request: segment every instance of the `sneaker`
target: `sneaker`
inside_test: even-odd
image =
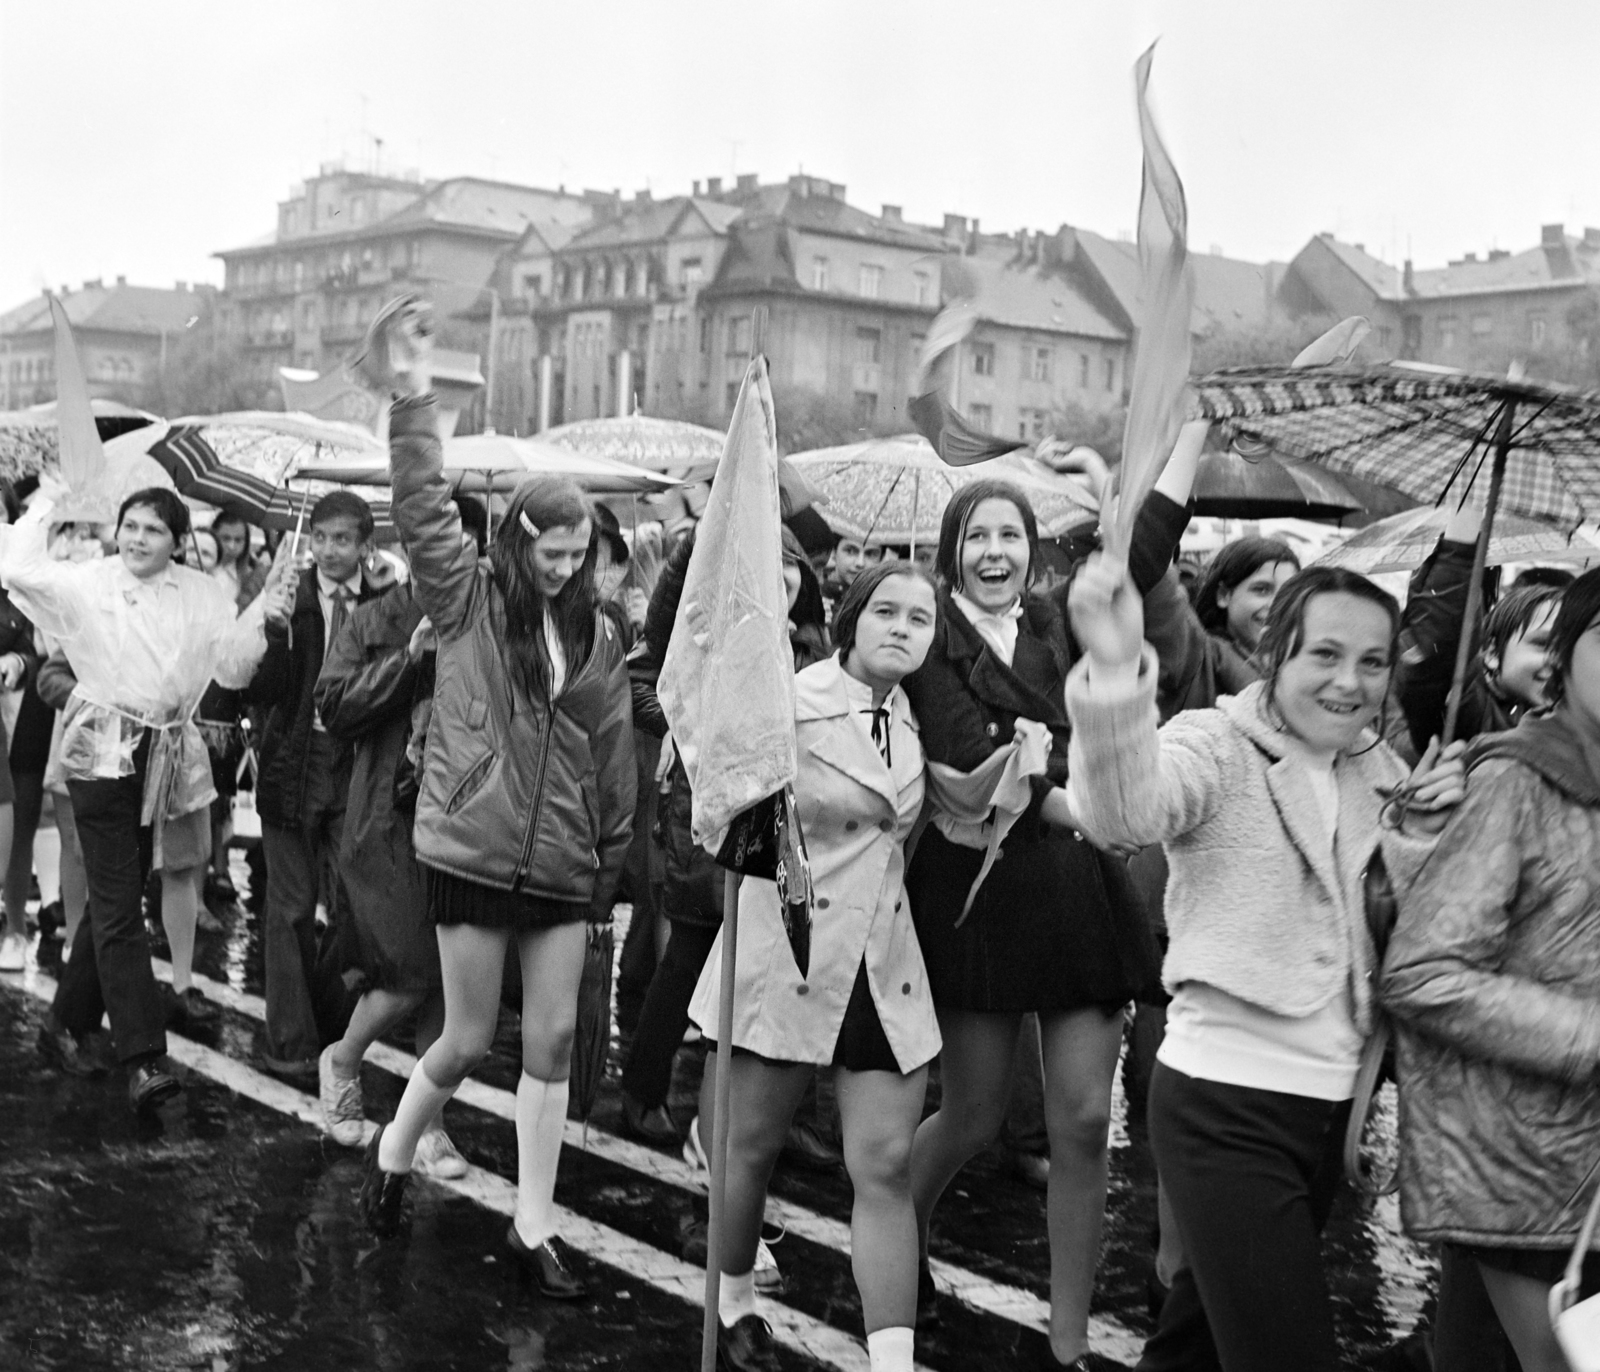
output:
[[[467,1176],[469,1165],[442,1127],[435,1125],[423,1134],[415,1150],[413,1171],[423,1176],[439,1179],[458,1179]]]
[[[25,969],[26,953],[26,939],[19,933],[6,933],[0,940],[0,973],[19,973]]]
[[[364,1101],[359,1076],[347,1079],[338,1075],[333,1066],[334,1045],[330,1045],[321,1054],[317,1061],[320,1104],[324,1125],[335,1142],[346,1147],[360,1147],[364,1132]]]

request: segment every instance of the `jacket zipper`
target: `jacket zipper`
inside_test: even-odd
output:
[[[527,878],[531,873],[529,869],[541,809],[550,743],[553,732],[554,710],[552,706],[544,731],[533,804],[521,854],[515,888],[520,891],[525,888]]]

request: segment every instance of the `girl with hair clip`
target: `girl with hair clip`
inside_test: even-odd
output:
[[[968,773],[1010,742],[1023,718],[1048,725],[1053,740],[1045,774],[1032,780],[1032,801],[1004,839],[999,858],[965,909],[985,856],[958,824],[936,817],[921,835],[908,872],[907,888],[942,1034],[940,1107],[918,1130],[911,1166],[923,1261],[918,1300],[928,1316],[936,1294],[926,1259],[930,1215],[956,1173],[999,1135],[1010,1096],[1024,1014],[1037,1013],[1042,1051],[1045,1128],[1051,1152],[1046,1197],[1051,1260],[1051,1327],[1048,1341],[1026,1332],[1022,1356],[1037,1367],[1071,1366],[1088,1352],[1088,1309],[1099,1255],[1112,1084],[1122,1038],[1122,1008],[1155,979],[1158,959],[1148,920],[1122,857],[1085,842],[1065,799],[1067,723],[1060,693],[1075,652],[1054,601],[1031,592],[1040,564],[1035,516],[1024,495],[1003,481],[979,480],[960,488],[945,510],[938,545],[939,621],[926,663],[904,683],[929,759]],[[1135,555],[1146,587],[1161,577],[1181,533],[1194,459],[1170,462],[1134,533]]]
[[[620,635],[596,603],[593,574],[597,525],[587,496],[568,480],[532,477],[513,492],[485,565],[467,541],[444,474],[431,385],[431,331],[422,306],[410,305],[381,317],[395,326],[376,340],[400,394],[391,414],[390,441],[395,517],[410,560],[416,598],[437,633],[436,684],[416,811],[414,841],[438,938],[445,1005],[444,1029],[416,1066],[392,1122],[375,1133],[367,1151],[360,1203],[369,1227],[383,1235],[396,1231],[417,1144],[462,1080],[486,1055],[494,1038],[506,949],[515,941],[522,974],[522,1071],[516,1093],[517,1203],[506,1241],[513,1260],[546,1296],[572,1300],[586,1293],[555,1230],[553,1191],[566,1113],[577,996],[586,949],[586,921],[607,919],[630,836],[636,785],[629,690]]]
[[[919,816],[925,795],[924,754],[902,682],[926,657],[936,620],[936,591],[928,575],[910,563],[886,562],[862,572],[845,592],[833,620],[839,651],[797,674],[795,717],[799,764],[794,790],[812,870],[815,910],[809,964],[803,975],[791,954],[775,883],[747,877],[740,888],[738,970],[731,1052],[717,1054],[731,1074],[719,1333],[719,1364],[736,1372],[762,1372],[779,1367],[770,1329],[755,1309],[755,1269],[767,1184],[797,1108],[817,1067],[835,1067],[845,1161],[854,1189],[851,1248],[873,1372],[911,1372],[917,1281],[916,1216],[910,1189],[910,1152],[925,1098],[928,1065],[941,1041],[905,893],[903,846]],[[720,932],[694,994],[690,1015],[708,1035],[717,1032],[722,951]]]
[[[1398,891],[1427,854],[1427,835],[1462,795],[1460,748],[1429,751],[1412,776],[1376,733],[1395,660],[1400,615],[1394,599],[1360,575],[1316,566],[1291,577],[1274,600],[1258,650],[1263,679],[1209,709],[1185,711],[1158,730],[1156,654],[1145,645],[1142,605],[1124,570],[1098,555],[1080,573],[1070,595],[1073,628],[1087,655],[1068,678],[1066,700],[1072,726],[1067,803],[1085,833],[1101,844],[1163,844],[1171,868],[1165,906],[1170,942],[1162,973],[1172,1004],[1149,1095],[1151,1145],[1186,1255],[1139,1365],[1141,1372],[1219,1365],[1225,1372],[1333,1372],[1340,1364],[1320,1252],[1320,1236],[1340,1179],[1341,1147],[1364,1040],[1373,1025],[1374,946],[1363,903],[1363,873],[1380,846]],[[1388,807],[1401,828],[1382,825],[1387,794],[1407,798]]]
[[[1547,713],[1525,715],[1516,728],[1477,739],[1468,752],[1467,794],[1403,901],[1380,983],[1383,1002],[1397,1021],[1401,1208],[1406,1231],[1421,1241],[1443,1244],[1447,1257],[1476,1269],[1524,1372],[1566,1372],[1550,1323],[1549,1298],[1581,1229],[1600,1174],[1600,668],[1600,570],[1590,570],[1567,587],[1549,633]],[[1582,1266],[1584,1296],[1600,1286],[1600,1258],[1591,1252]],[[1458,1362],[1445,1362],[1441,1338],[1439,1372],[1454,1372]]]

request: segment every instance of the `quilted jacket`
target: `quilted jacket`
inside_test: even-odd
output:
[[[1450,819],[1432,856],[1403,900],[1381,980],[1383,1001],[1397,1021],[1401,1119],[1401,1203],[1406,1228],[1419,1239],[1538,1249],[1563,1248],[1573,1243],[1600,1173],[1600,744],[1585,739],[1558,713],[1483,739],[1473,752],[1467,798]]]

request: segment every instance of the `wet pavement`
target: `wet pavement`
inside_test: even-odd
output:
[[[0,1368],[29,1372],[96,1372],[102,1369],[291,1369],[295,1372],[399,1372],[412,1369],[697,1368],[699,1278],[678,1260],[680,1226],[705,1205],[692,1173],[675,1155],[621,1139],[615,1056],[588,1132],[571,1125],[556,1194],[595,1297],[577,1308],[542,1301],[520,1285],[501,1254],[516,1149],[508,1102],[518,1074],[515,1021],[506,1016],[493,1054],[446,1114],[452,1137],[479,1172],[459,1187],[413,1186],[409,1234],[381,1245],[362,1229],[355,1207],[359,1154],[332,1144],[307,1121],[315,1104],[246,1068],[260,1017],[261,961],[256,917],[233,911],[222,934],[202,934],[197,966],[226,1013],[212,1053],[184,1050],[187,1091],[152,1121],[138,1121],[127,1109],[121,1075],[85,1082],[46,1069],[33,1049],[48,984],[35,973],[0,977]],[[1042,1195],[1014,1179],[998,1156],[983,1156],[958,1177],[936,1218],[932,1249],[943,1288],[938,1327],[918,1332],[918,1366],[952,1372],[1010,1369],[1020,1328],[1043,1321],[1047,1266]],[[847,1249],[848,1180],[779,1168],[769,1215],[789,1231],[774,1250],[787,1279],[779,1328],[786,1368],[866,1367]],[[1373,1207],[1347,1193],[1329,1226],[1328,1266],[1349,1367],[1379,1367],[1428,1307],[1432,1261],[1397,1234],[1392,1200]],[[1139,1121],[1130,1121],[1119,1085],[1112,1139],[1111,1190],[1092,1332],[1104,1368],[1130,1365],[1149,1326],[1147,1290],[1155,1215],[1153,1171]],[[369,1056],[363,1075],[369,1119],[389,1119],[400,1094],[409,1034]],[[692,1115],[702,1056],[693,1046],[679,1055],[670,1107],[681,1124]]]

